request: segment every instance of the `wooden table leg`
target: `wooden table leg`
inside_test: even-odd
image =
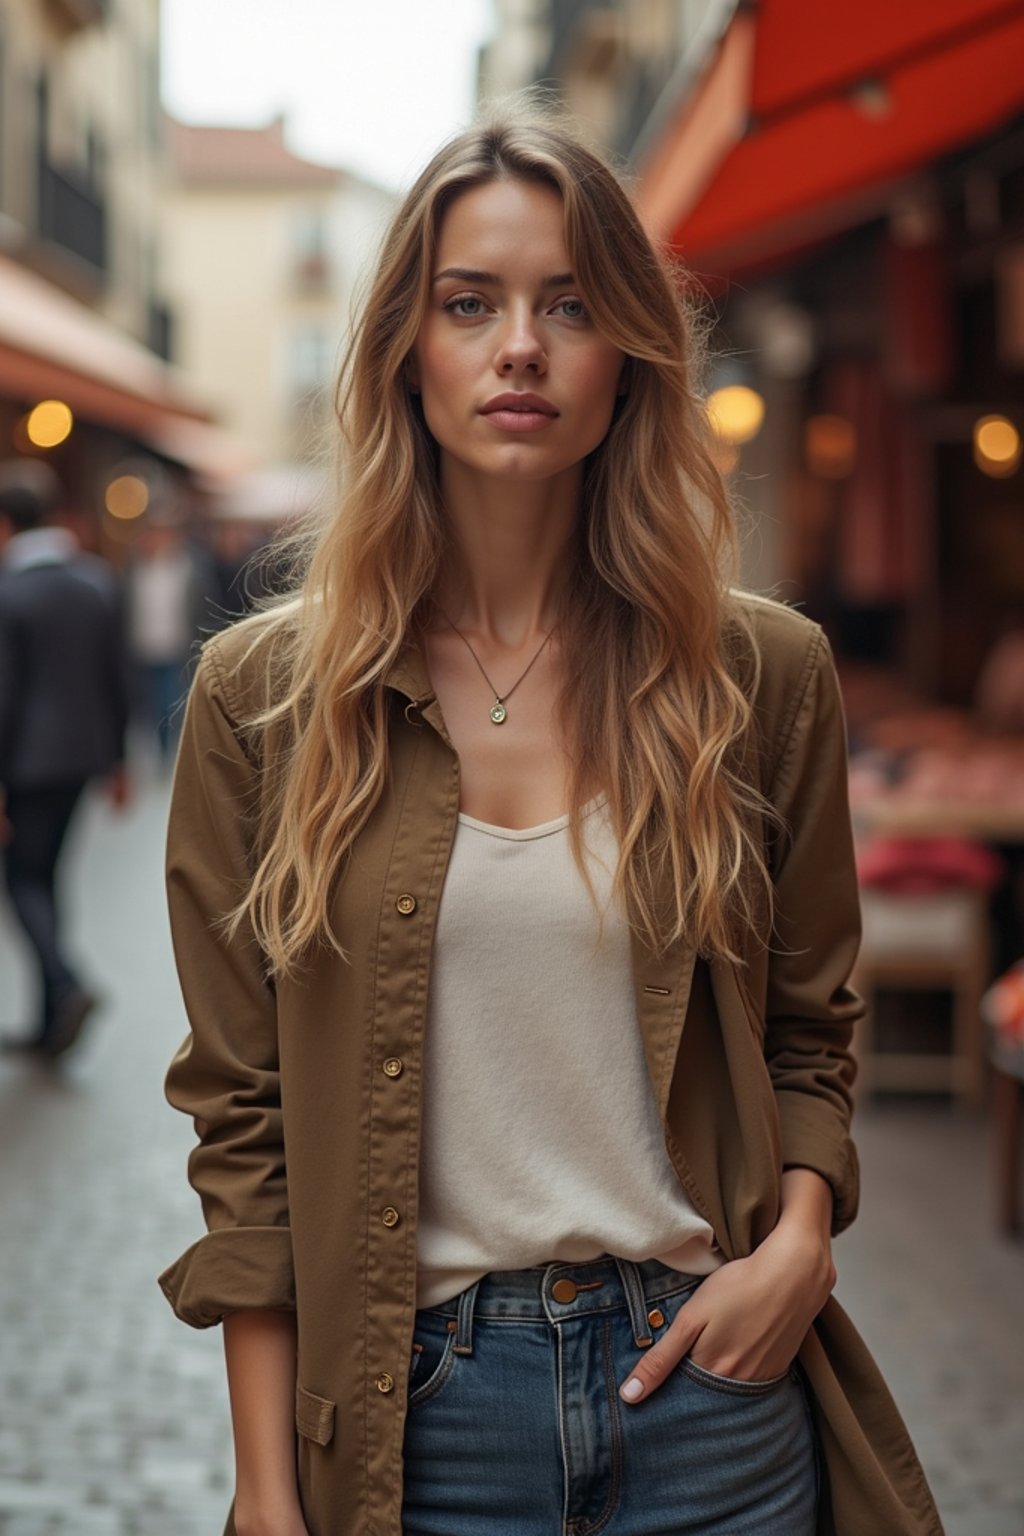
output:
[[[1024,1086],[1021,1080],[996,1068],[993,1074],[995,1148],[997,1191],[997,1217],[1000,1230],[1007,1234],[1016,1234],[1020,1229],[1020,1162],[1021,1096]]]

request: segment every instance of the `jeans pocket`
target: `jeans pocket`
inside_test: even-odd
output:
[[[793,1379],[793,1367],[772,1378],[748,1380],[721,1375],[697,1364],[687,1355],[676,1365],[676,1370],[697,1384],[710,1390],[734,1396],[751,1397],[766,1396]]]
[[[418,1319],[414,1331],[413,1351],[410,1366],[407,1406],[411,1408],[435,1396],[444,1386],[451,1375],[458,1357],[454,1352],[455,1332],[447,1327],[448,1319],[442,1316],[423,1320]]]

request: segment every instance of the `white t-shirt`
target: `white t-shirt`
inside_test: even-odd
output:
[[[569,849],[568,816],[523,831],[495,827],[460,813],[438,918],[427,1020],[418,1250],[417,1307],[438,1305],[489,1271],[615,1255],[636,1261],[653,1257],[688,1274],[707,1274],[724,1261],[708,1223],[695,1211],[669,1160],[648,1072],[635,1007],[628,925],[620,908],[607,905],[617,850],[603,795],[585,809],[584,830],[591,876],[604,918],[603,929]]]

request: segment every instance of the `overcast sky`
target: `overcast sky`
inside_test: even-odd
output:
[[[311,159],[355,170],[395,189],[403,188],[442,140],[469,119],[474,104],[476,52],[493,30],[493,0],[214,0],[162,0],[163,94],[166,109],[186,122],[258,126],[282,111],[287,117],[287,142],[294,151]]]

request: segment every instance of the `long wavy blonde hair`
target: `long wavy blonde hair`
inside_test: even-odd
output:
[[[265,767],[251,884],[230,921],[250,923],[275,973],[291,973],[318,942],[346,953],[329,920],[332,890],[383,791],[389,770],[387,672],[405,643],[418,638],[449,543],[434,444],[404,372],[425,310],[440,222],[458,194],[502,177],[553,186],[565,206],[565,238],[575,278],[598,329],[627,355],[628,388],[605,439],[585,463],[577,556],[561,624],[566,665],[560,705],[571,743],[571,851],[586,878],[578,812],[595,785],[604,787],[621,848],[611,893],[624,897],[630,923],[657,953],[686,933],[704,953],[738,958],[737,924],[762,926],[771,891],[757,830],[768,808],[741,768],[756,650],[729,595],[736,550],[733,515],[712,452],[710,430],[696,375],[704,346],[701,319],[667,261],[654,250],[613,170],[559,120],[533,105],[497,109],[443,146],[423,170],[392,220],[339,380],[336,401],[342,469],[337,502],[308,549],[294,595],[246,623],[274,678],[274,697],[248,728],[288,743]]]

